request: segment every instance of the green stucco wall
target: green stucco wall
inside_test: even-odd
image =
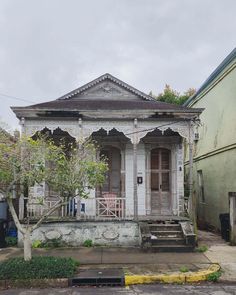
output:
[[[236,191],[236,149],[233,149],[226,152],[215,155],[196,162],[194,164],[193,174],[194,180],[194,191],[197,197],[199,196],[199,187],[197,183],[197,170],[202,170],[204,183],[204,191],[205,201],[204,203],[198,198],[197,212],[199,224],[211,225],[216,228],[220,229],[219,214],[222,213],[229,213],[228,191]]]
[[[214,86],[205,93],[198,95],[199,100],[192,104],[191,107],[198,108],[205,108],[200,117],[202,125],[198,129],[200,140],[195,144],[194,151],[194,165],[193,169],[194,189],[197,199],[197,207],[199,222],[211,225],[219,229],[220,227],[219,218],[219,214],[229,212],[228,192],[232,191],[236,191],[236,61],[233,61],[217,79]],[[197,171],[202,169],[204,186],[205,204],[199,200],[199,193],[198,178]]]

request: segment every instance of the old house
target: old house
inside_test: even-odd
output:
[[[205,109],[200,116],[201,123],[196,130],[193,164],[194,193],[197,200],[197,211],[198,221],[200,226],[212,227],[216,229],[220,229],[220,225],[219,214],[225,213],[229,213],[229,201],[228,192],[236,192],[236,183],[235,179],[236,173],[236,47],[214,71],[203,84],[200,88],[185,104],[185,106],[196,108],[203,108]],[[189,162],[186,162],[187,167]]]
[[[185,217],[184,204],[184,173],[183,169],[184,153],[184,140],[192,146],[194,137],[194,124],[202,110],[160,102],[109,74],[105,74],[100,77],[74,90],[55,100],[25,107],[13,107],[12,109],[20,121],[22,128],[22,133],[32,137],[37,132],[46,130],[56,137],[63,137],[69,140],[80,140],[91,137],[97,141],[100,147],[100,153],[108,157],[109,171],[103,186],[91,192],[89,199],[76,199],[60,211],[57,222],[44,224],[36,231],[35,236],[45,239],[55,237],[75,245],[81,244],[87,239],[92,239],[94,243],[100,244],[123,245],[139,245],[141,240],[147,245],[162,249],[172,244],[180,249],[186,250],[188,241],[187,236],[192,234],[189,219]],[[53,199],[48,189],[35,187],[29,191],[29,198],[34,198],[39,192],[44,194],[46,199],[45,205],[49,206]],[[21,219],[26,215],[37,215],[37,211],[42,209],[23,205],[27,201],[22,198],[20,202]],[[65,223],[65,217],[69,217]]]

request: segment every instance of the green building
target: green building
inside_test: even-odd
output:
[[[229,212],[229,201],[228,192],[236,192],[236,47],[222,62],[202,85],[195,95],[189,98],[185,105],[189,107],[205,109],[200,116],[201,123],[196,130],[195,137],[193,164],[193,196],[196,201],[197,215],[199,225],[216,229],[220,229],[220,225],[219,214]],[[186,171],[188,171],[189,162],[186,158]]]

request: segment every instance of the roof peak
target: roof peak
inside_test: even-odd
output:
[[[109,73],[106,73],[89,82],[70,92],[58,98],[58,100],[63,100],[70,99],[79,94],[92,87],[101,82],[105,80],[109,80],[116,84],[133,93],[146,100],[151,100],[151,101],[155,100],[154,98],[150,96],[128,84],[117,78]]]

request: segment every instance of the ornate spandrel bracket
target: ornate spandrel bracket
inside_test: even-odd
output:
[[[41,131],[45,128],[49,129],[52,132],[57,129],[59,128],[63,131],[70,133],[68,134],[75,138],[78,139],[78,127],[76,123],[74,125],[70,123],[69,125],[68,122],[62,123],[54,121],[52,122],[46,122],[40,121],[38,122],[34,122],[34,124],[25,124],[25,135],[30,137],[34,135],[36,132],[40,132]]]
[[[179,133],[180,136],[186,139],[188,143],[193,142],[194,136],[194,130],[193,125],[186,121],[187,122],[174,122],[176,123],[170,122],[166,122],[166,124],[165,124],[158,122],[157,123],[153,122],[148,124],[140,124],[136,129],[137,134],[136,137],[137,142],[138,142],[150,132],[154,131],[155,130],[159,130],[163,133],[167,130],[169,129],[175,132]]]
[[[87,123],[87,121],[83,126],[83,138],[85,139],[90,137],[93,133],[98,131],[101,130],[101,129],[106,131],[108,133],[107,134],[113,129],[117,130],[117,131],[122,133],[133,142],[133,127],[132,123],[127,122],[91,122]]]
[[[180,122],[166,122],[163,125],[163,121],[157,122],[146,122],[134,121],[136,122],[129,121],[125,122],[113,121],[106,121],[82,122],[82,120],[72,123],[67,121],[63,122],[59,122],[53,121],[48,122],[38,121],[33,124],[25,124],[25,132],[26,136],[33,136],[37,132],[42,130],[46,128],[52,131],[52,132],[58,128],[64,131],[67,131],[70,135],[78,140],[83,139],[89,138],[93,132],[97,132],[101,129],[105,130],[107,133],[113,129],[123,133],[130,140],[132,144],[138,144],[142,138],[146,136],[150,132],[157,129],[164,133],[167,129],[171,129],[171,130],[180,134],[180,136],[186,139],[188,143],[193,143],[194,137],[194,124],[188,121]]]

